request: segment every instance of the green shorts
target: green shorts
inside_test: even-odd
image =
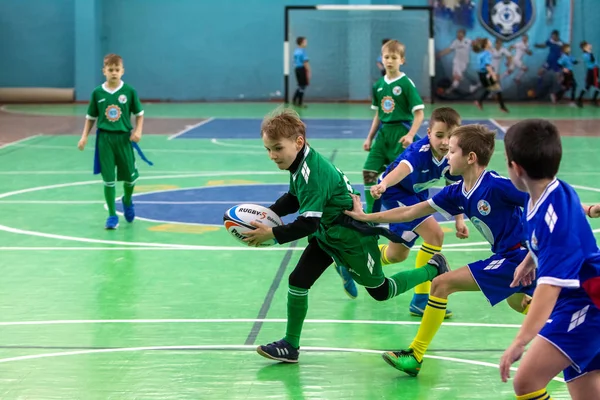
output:
[[[331,256],[337,265],[346,267],[351,274],[354,280],[359,284],[368,288],[372,288],[380,286],[385,281],[385,276],[382,270],[381,259],[377,236],[364,236],[358,232],[349,228],[339,225],[334,225],[328,228],[321,226],[315,236],[320,247],[330,256]]]
[[[124,132],[120,133],[98,131],[97,144],[101,170],[102,179],[106,182],[113,182],[117,181],[134,182],[139,177],[132,145],[130,141],[130,133]]]
[[[376,137],[372,145],[362,170],[378,172],[378,174],[383,172],[389,164],[390,164],[405,150],[399,140],[408,133],[408,129],[402,124],[384,124],[378,132]]]

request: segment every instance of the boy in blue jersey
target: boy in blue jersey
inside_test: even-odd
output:
[[[386,170],[380,183],[371,188],[371,195],[376,199],[381,198],[383,205],[388,209],[409,206],[427,200],[430,188],[444,178],[451,182],[461,180],[459,176],[449,175],[449,166],[446,157],[451,132],[461,124],[461,117],[454,109],[447,107],[436,108],[432,113],[426,137],[410,145]],[[404,240],[400,243],[390,242],[386,245],[380,245],[382,265],[403,262],[420,235],[424,240],[416,256],[416,268],[424,266],[434,254],[441,251],[444,234],[438,222],[430,215],[410,222],[390,224],[390,229]],[[431,285],[429,281],[415,287],[415,294],[410,305],[410,313],[415,316],[422,316],[427,303]],[[468,230],[464,222],[462,214],[456,216],[456,225],[457,237],[468,238]],[[453,314],[447,309],[446,318]]]
[[[528,256],[515,272],[513,285],[519,284],[525,276],[537,275],[537,285],[528,314],[513,342],[503,355],[500,364],[501,379],[507,382],[511,364],[520,359],[527,345],[533,342],[520,364],[512,385],[519,400],[551,399],[545,388],[550,380],[562,371],[572,399],[600,399],[600,251],[585,215],[592,216],[592,207],[582,207],[574,189],[566,183],[555,178],[558,172],[562,154],[562,146],[557,128],[547,120],[524,120],[512,126],[507,132],[504,140],[510,178],[517,188],[529,194],[523,221],[529,252]]]
[[[306,54],[307,39],[301,36],[296,39],[297,47],[293,55],[294,59],[295,73],[298,86],[293,98],[293,104],[299,107],[305,107],[303,104],[303,98],[306,87],[308,86],[311,78],[311,71],[308,58]]]
[[[551,36],[545,43],[535,44],[535,48],[548,48],[549,50],[546,62],[540,69],[538,73],[537,92],[540,93],[542,88],[543,78],[546,72],[553,72],[558,80],[561,70],[561,66],[557,63],[561,55],[563,43],[560,38],[560,34],[558,30],[554,30],[551,32]],[[553,92],[551,96],[553,102],[557,101]]]
[[[474,52],[478,54],[478,72],[481,84],[484,88],[484,91],[478,100],[475,101],[475,104],[481,111],[483,102],[491,93],[494,93],[502,111],[508,113],[508,110],[503,102],[502,90],[499,84],[499,78],[492,65],[492,45],[490,40],[486,38],[478,38],[472,42],[472,48]]]
[[[364,214],[355,201],[353,212],[346,213],[361,221],[382,222],[407,222],[430,215],[438,211],[448,218],[452,215],[466,214],[475,227],[492,246],[493,255],[485,260],[476,261],[451,272],[433,280],[429,298],[418,333],[408,349],[384,353],[383,357],[388,364],[412,376],[416,376],[420,372],[424,354],[445,317],[448,296],[455,292],[468,291],[481,291],[492,306],[505,299],[512,308],[519,312],[526,313],[528,300],[534,289],[531,280],[518,287],[510,288],[515,270],[528,253],[522,246],[523,228],[521,222],[522,209],[527,196],[515,188],[508,179],[486,169],[495,148],[495,133],[482,125],[466,125],[453,130],[449,143],[448,160],[451,175],[461,175],[463,180],[445,188],[430,199],[409,207],[402,207],[375,214]]]
[[[600,91],[599,76],[599,66],[592,52],[592,45],[586,41],[582,41],[580,46],[583,51],[583,59],[586,69],[586,86],[580,93],[577,103],[579,107],[583,107],[583,97],[587,91],[592,87],[594,91],[593,100],[593,105],[598,106],[597,98]]]
[[[572,105],[575,105],[575,99],[577,84],[574,76],[573,69],[574,65],[579,62],[573,58],[571,54],[571,48],[569,44],[564,44],[562,47],[562,53],[558,61],[558,63],[562,69],[562,78],[561,87],[556,95],[556,101],[560,101],[566,92],[571,88],[571,99]]]

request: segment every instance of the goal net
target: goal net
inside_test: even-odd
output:
[[[312,100],[321,101],[338,101],[357,102],[370,101],[373,83],[382,76],[376,62],[381,53],[382,39],[397,39],[406,46],[405,64],[400,68],[415,84],[420,94],[425,101],[432,99],[432,82],[435,70],[433,34],[433,17],[431,7],[384,5],[317,5],[315,6],[287,6],[285,10],[284,49],[284,97],[287,104],[296,88],[295,66],[293,58],[297,37],[306,37],[308,44],[305,50],[308,58],[312,74],[306,96]]]

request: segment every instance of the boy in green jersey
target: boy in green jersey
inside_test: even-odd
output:
[[[84,150],[88,140],[88,136],[95,123],[97,124],[96,148],[94,174],[101,173],[104,184],[104,193],[109,215],[104,228],[113,230],[118,227],[119,220],[116,214],[115,200],[116,196],[116,181],[124,181],[124,195],[122,199],[125,219],[131,223],[135,217],[135,212],[132,199],[135,183],[139,176],[133,151],[134,146],[143,159],[150,164],[145,158],[137,146],[142,137],[143,119],[144,111],[135,89],[121,80],[124,70],[122,58],[115,54],[110,54],[104,57],[103,73],[107,81],[93,90],[86,116],[86,120],[81,139],[78,144],[79,150]],[[130,117],[132,113],[136,116],[136,123],[133,132]]]
[[[401,272],[387,278],[382,271],[377,236],[369,233],[380,228],[361,223],[348,224],[344,211],[352,209],[353,203],[351,193],[355,193],[347,177],[327,159],[306,143],[305,126],[296,113],[289,109],[265,118],[261,127],[262,140],[270,158],[280,169],[290,171],[290,189],[270,207],[279,217],[298,212],[299,216],[294,222],[273,228],[254,222],[255,230],[246,233],[248,245],[255,246],[274,238],[282,245],[308,236],[308,244],[294,270],[289,277],[287,304],[287,326],[285,338],[270,344],[258,347],[257,351],[262,356],[279,361],[294,363],[298,361],[300,336],[308,308],[308,291],[325,270],[333,263],[344,267],[358,284],[363,285],[371,296],[378,301],[388,300],[420,284],[448,271],[445,259],[440,255],[436,255],[422,268]]]

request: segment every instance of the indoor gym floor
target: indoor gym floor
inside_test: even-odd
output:
[[[460,293],[449,298],[455,316],[439,330],[419,376],[413,379],[389,367],[381,358],[380,352],[407,347],[418,328],[419,320],[408,315],[409,292],[383,304],[371,299],[361,287],[356,301],[343,294],[340,277],[330,268],[310,291],[309,310],[302,337],[300,364],[280,365],[256,355],[255,346],[280,339],[285,331],[287,279],[306,241],[265,249],[252,249],[238,245],[221,227],[223,210],[242,202],[269,204],[287,189],[288,174],[277,169],[267,156],[260,140],[259,128],[262,117],[277,106],[273,103],[217,103],[209,104],[147,103],[142,148],[155,165],[151,167],[138,160],[141,174],[135,197],[138,219],[131,225],[122,219],[117,231],[104,231],[105,213],[100,177],[92,175],[93,137],[83,153],[76,148],[87,105],[6,105],[0,112],[0,399],[500,399],[514,399],[512,385],[500,382],[497,364],[504,349],[510,344],[523,318],[504,304],[491,308],[481,293]],[[454,105],[466,123],[484,123],[502,130],[519,118],[540,117],[553,119],[563,134],[564,155],[559,177],[575,186],[583,202],[600,202],[600,172],[596,163],[600,142],[597,132],[600,108],[514,104],[510,114],[500,114],[491,103],[483,113],[471,105]],[[362,189],[363,142],[373,114],[368,105],[311,104],[300,113],[307,123],[309,143],[343,170],[358,189]],[[446,234],[444,250],[454,268],[490,255],[489,247],[474,228],[468,241],[455,239],[451,222],[443,225]],[[505,174],[503,147],[499,140],[490,168]],[[565,385],[559,377],[548,386],[554,399],[569,398]],[[414,254],[406,263],[385,267],[388,273],[414,267]],[[600,231],[600,219],[590,221],[597,235]]]

